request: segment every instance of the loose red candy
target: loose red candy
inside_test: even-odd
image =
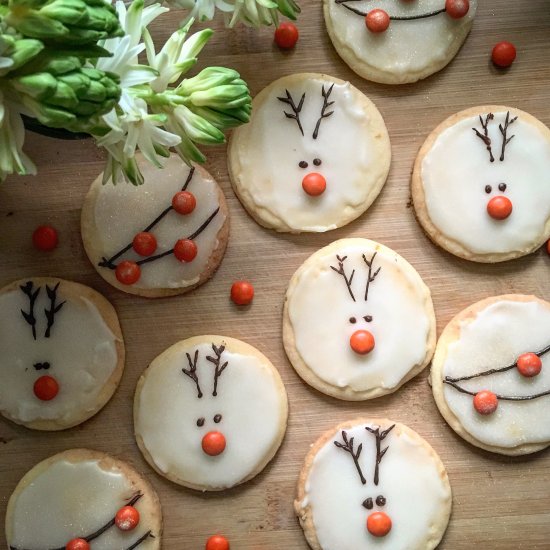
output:
[[[43,251],[50,251],[56,248],[58,244],[58,235],[56,229],[51,226],[43,225],[45,226],[40,226],[33,232],[32,239],[33,244],[36,249]]]
[[[297,28],[293,23],[287,22],[282,22],[275,31],[274,39],[278,47],[284,49],[292,49],[296,44],[299,38],[299,32]]]
[[[73,539],[67,543],[66,547],[65,545],[65,550],[90,550],[90,545],[86,540],[79,538],[75,539]]]
[[[247,305],[251,303],[253,299],[254,295],[254,288],[252,284],[247,281],[237,281],[232,284],[231,290],[231,298],[234,303],[238,305]]]
[[[387,12],[381,9],[373,9],[367,13],[365,19],[365,23],[369,31],[374,33],[378,33],[385,32],[388,28],[390,24],[390,17]]]
[[[134,529],[139,523],[140,519],[140,515],[137,509],[132,506],[125,506],[118,510],[115,516],[115,526],[122,531],[130,531]]]
[[[459,19],[463,17],[468,13],[469,9],[469,0],[446,0],[445,4],[445,8],[447,13],[451,18],[455,19]]]
[[[195,196],[191,193],[187,191],[180,191],[173,196],[172,202],[172,206],[175,211],[180,214],[185,215],[190,214],[195,209],[196,205],[196,200]]]
[[[205,453],[210,456],[217,456],[222,453],[225,449],[226,445],[226,439],[222,433],[215,431],[206,433],[202,440],[202,448]]]
[[[174,254],[179,261],[184,262],[191,262],[196,256],[198,251],[197,246],[193,240],[187,239],[181,239],[176,242],[174,249]]]
[[[367,529],[372,536],[379,537],[383,537],[387,535],[390,531],[392,527],[392,522],[390,518],[386,513],[382,512],[374,512],[368,516],[367,521]]]
[[[480,414],[484,415],[488,415],[494,413],[498,406],[498,399],[496,395],[492,392],[484,390],[477,393],[474,397],[473,402],[475,410]]]
[[[130,285],[136,283],[139,279],[141,274],[141,270],[140,266],[136,263],[131,261],[124,260],[117,265],[115,272],[116,277],[119,282],[125,285]]]
[[[157,246],[157,241],[155,237],[152,233],[146,232],[140,232],[134,236],[132,245],[136,253],[142,256],[149,256],[153,254],[156,250]]]
[[[209,538],[206,543],[205,550],[230,550],[230,546],[228,540],[224,537],[220,535],[214,535]]]
[[[59,391],[59,386],[57,382],[53,377],[46,375],[42,376],[35,381],[33,388],[34,393],[39,400],[45,401],[49,401],[55,398]]]
[[[550,238],[546,243],[546,251],[549,256],[550,254]]]
[[[534,353],[525,353],[519,356],[516,363],[517,368],[519,372],[522,376],[529,377],[533,377],[537,375],[541,372],[542,368],[542,361],[539,356]]]
[[[496,44],[493,49],[491,59],[495,65],[501,68],[506,68],[512,65],[516,57],[516,50],[515,46],[511,42],[503,41]]]

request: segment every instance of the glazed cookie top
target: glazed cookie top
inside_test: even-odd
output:
[[[115,311],[104,297],[84,285],[55,278],[27,278],[13,283],[0,290],[0,373],[2,381],[0,385],[0,412],[15,422],[39,429],[62,429],[78,424],[96,412],[99,406],[103,405],[115,389],[122,371],[124,359],[122,336]],[[107,396],[102,396],[106,385],[112,383]]]
[[[313,447],[301,475],[298,498],[294,506],[312,546],[324,550],[342,548],[360,549],[373,547],[391,550],[428,550],[437,546],[445,530],[451,510],[451,490],[445,469],[438,456],[425,440],[404,425],[386,420],[358,419],[338,426],[322,437]]]
[[[225,201],[219,187],[212,177],[201,167],[185,165],[176,154],[165,160],[164,169],[159,170],[138,156],[138,163],[146,179],[142,186],[102,184],[101,175],[92,185],[84,205],[82,215],[82,233],[85,247],[90,259],[102,277],[121,290],[138,294],[144,290],[180,289],[194,286],[199,283],[202,273],[206,271],[212,255],[219,245],[219,233],[226,219]],[[116,269],[123,260],[137,263],[140,269],[139,279],[131,284],[121,284],[116,276]],[[135,236],[142,232],[152,233],[156,240],[156,248],[147,256],[138,254],[132,245]],[[180,261],[174,252],[175,243],[181,239],[192,240],[196,246],[196,256],[188,261]],[[174,196],[186,192],[187,201],[182,200],[176,209],[173,205]]]
[[[139,381],[136,393],[134,411],[135,429],[138,443],[146,458],[158,472],[175,482],[192,488],[206,490],[220,490],[244,482],[259,473],[276,452],[285,433],[287,416],[287,398],[280,376],[269,360],[253,347],[234,339],[218,336],[199,336],[180,342],[169,348],[152,362]]]
[[[229,153],[229,165],[232,182],[239,197],[254,218],[261,224],[279,231],[296,232],[306,231],[315,232],[327,231],[345,225],[365,211],[380,192],[388,174],[391,154],[389,139],[382,117],[372,102],[349,83],[326,75],[316,74],[296,74],[279,79],[260,92],[253,102],[253,115],[250,123],[237,129],[232,136]]]
[[[378,1],[356,0],[324,0],[325,18],[330,35],[341,56],[360,74],[371,80],[391,84],[413,82],[426,77],[445,66],[453,57],[466,37],[472,25],[477,6],[477,0],[470,0],[468,12],[464,16],[456,18],[445,10],[446,4],[445,0],[419,0],[405,2],[401,0]],[[376,9],[385,11],[390,17],[389,26],[385,32],[372,32],[366,25],[365,16]]]
[[[38,464],[23,477],[10,499],[6,518],[7,540],[11,550],[65,549],[68,542],[76,538],[86,538],[94,550],[127,550],[135,548],[142,550],[155,550],[160,548],[161,517],[158,500],[152,488],[127,465],[104,454],[83,449],[62,452]],[[125,506],[132,506],[138,513],[138,522],[131,530],[124,530],[114,521],[118,511]]]
[[[438,388],[443,383],[443,397],[447,406],[463,428],[476,440],[487,446],[511,450],[521,446],[537,444],[544,446],[550,442],[550,427],[547,422],[539,422],[538,419],[548,417],[550,407],[550,304],[531,296],[508,295],[485,300],[467,309],[449,324],[442,336],[441,349],[438,343],[437,360],[441,370],[437,375]],[[474,396],[483,391],[490,392],[497,397],[497,405],[494,411],[480,410]]]
[[[294,274],[287,292],[285,307],[284,342],[289,358],[300,375],[308,382],[325,393],[346,399],[366,399],[394,391],[404,382],[426,365],[430,358],[435,344],[435,318],[429,290],[413,267],[394,251],[378,243],[364,239],[354,238],[337,241],[313,254]]]
[[[423,195],[429,224],[434,226],[449,243],[444,247],[463,256],[462,250],[473,253],[475,260],[481,255],[493,255],[497,259],[507,259],[525,254],[540,246],[550,235],[550,130],[531,115],[510,107],[489,106],[473,108],[451,117],[433,132],[421,150],[418,161]]]

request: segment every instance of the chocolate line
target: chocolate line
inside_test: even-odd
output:
[[[488,135],[488,126],[490,121],[494,119],[494,113],[488,113],[484,121],[481,115],[479,115],[479,119],[484,132],[483,134],[479,132],[476,128],[472,128],[478,138],[480,138],[486,146],[489,153],[490,160],[491,164],[495,160],[492,152],[492,142]]]
[[[506,115],[504,128],[500,123],[499,125],[499,129],[502,135],[502,139],[503,139],[502,143],[501,154],[499,160],[504,162],[505,156],[505,151],[506,147],[511,140],[516,136],[514,134],[507,139],[507,133],[508,127],[516,121],[518,117],[517,116],[510,120],[510,112],[508,111]]]
[[[63,306],[66,302],[66,300],[56,305],[57,293],[60,283],[59,281],[53,288],[50,288],[49,285],[46,285],[46,289],[47,295],[50,300],[50,310],[45,309],[44,311],[47,321],[47,327],[44,334],[44,337],[49,338],[50,336],[52,326],[53,327],[55,320],[55,314],[60,311]]]
[[[355,303],[356,300],[352,290],[351,286],[355,272],[355,270],[353,270],[349,279],[345,273],[344,267],[344,263],[348,256],[342,257],[336,255],[338,263],[338,268],[331,266],[329,267],[335,272],[343,277],[349,293]]]
[[[550,395],[550,390],[541,393],[528,396],[504,396],[499,394],[495,394],[497,399],[501,400],[510,401],[527,401]],[[474,396],[479,392],[473,392],[461,387],[456,383],[446,379],[442,382],[451,386],[455,388],[459,392],[473,396]]]
[[[368,302],[368,296],[370,285],[370,283],[374,281],[378,275],[382,267],[379,267],[372,275],[372,271],[374,260],[377,254],[376,250],[370,260],[370,261],[367,260],[365,254],[362,255],[363,260],[368,267],[368,273],[364,300]]]
[[[215,397],[217,396],[217,390],[218,380],[221,375],[225,369],[228,365],[227,361],[222,365],[220,366],[221,361],[221,357],[225,349],[225,345],[221,345],[219,348],[212,344],[212,348],[216,356],[215,358],[211,356],[206,357],[207,360],[214,364],[215,368],[214,375],[214,387],[212,395]]]
[[[352,458],[357,471],[360,477],[361,482],[364,486],[366,484],[366,480],[363,474],[358,460],[360,456],[362,449],[362,443],[358,446],[356,451],[354,453],[353,445],[354,447],[354,439],[353,437],[348,440],[347,433],[346,431],[342,430],[342,437],[344,444],[338,441],[334,441],[335,446],[341,449],[350,454]]]
[[[288,89],[285,89],[286,97],[278,97],[277,99],[282,102],[290,106],[293,112],[294,113],[290,113],[283,111],[286,117],[295,120],[297,123],[301,133],[304,137],[304,131],[300,119],[300,114],[305,98],[305,92],[301,97],[299,104],[298,103],[297,107]]]
[[[395,426],[395,424],[382,432],[380,432],[380,427],[375,428],[375,429],[368,426],[364,428],[376,437],[376,453],[377,451],[376,460],[374,478],[374,484],[377,486],[379,482],[379,467],[382,460],[384,456],[389,448],[389,445],[383,449],[381,449],[381,443],[387,436],[392,430]]]
[[[198,377],[196,373],[199,351],[195,350],[194,357],[192,361],[190,354],[186,353],[189,365],[189,369],[182,368],[182,372],[192,380],[194,381],[197,389],[197,396],[200,400],[202,398],[203,394],[200,387]],[[204,418],[203,423],[204,425]]]
[[[115,261],[132,248],[133,243],[131,242],[123,248],[109,259],[103,257],[101,261],[98,264],[99,267],[106,267],[110,269],[116,269],[116,265],[112,263]],[[148,232],[160,222],[160,221],[174,208],[170,205],[157,216],[154,221],[149,224],[142,232]],[[181,191],[185,191],[190,183],[193,177],[195,171],[195,167],[192,167],[184,184]]]
[[[390,16],[391,20],[401,21],[416,20],[432,17],[440,14],[446,12],[445,8],[434,11],[416,15],[406,16]],[[366,12],[352,7],[347,5],[347,2],[359,1],[361,0],[335,0],[335,3],[341,5],[350,11],[361,16],[367,16],[369,12]]]
[[[328,90],[328,93],[325,89],[324,83],[322,87],[323,105],[320,116],[316,124],[313,134],[313,139],[317,139],[319,132],[320,126],[324,118],[327,118],[334,114],[334,110],[326,114],[326,110],[330,107],[335,103],[334,101],[328,102],[329,98],[332,92],[334,86],[334,82]]]
[[[26,322],[31,326],[33,338],[35,340],[37,339],[36,330],[36,319],[34,315],[34,308],[35,302],[39,294],[42,287],[37,288],[36,292],[33,292],[33,281],[29,281],[24,285],[20,285],[21,291],[28,297],[29,301],[29,313],[26,312],[21,309],[21,313]]]
[[[152,537],[150,538],[155,538],[152,534],[151,530],[149,530],[143,535],[134,543],[125,550],[132,550],[136,548],[144,542],[147,538]]]
[[[450,382],[457,382],[469,380],[480,377],[491,375],[496,373],[505,372],[512,369],[516,368],[517,364],[517,360],[511,364],[504,367],[491,369],[470,375],[456,378],[447,376],[445,377],[445,381]],[[540,357],[550,351],[550,345],[534,353]]]

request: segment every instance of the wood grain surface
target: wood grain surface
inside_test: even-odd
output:
[[[409,425],[432,444],[446,465],[454,493],[452,518],[440,549],[468,549],[474,544],[483,549],[550,549],[550,451],[512,460],[478,450],[457,437],[438,414],[427,381],[427,370],[392,395],[364,403],[347,403],[323,396],[302,383],[286,359],[281,342],[281,312],[286,285],[293,272],[312,252],[336,239],[351,236],[367,237],[391,246],[414,265],[433,292],[439,333],[453,315],[471,303],[491,295],[511,292],[532,293],[550,300],[550,258],[542,251],[522,259],[498,265],[479,265],[456,259],[433,245],[422,232],[409,205],[409,179],[416,152],[431,129],[453,112],[478,104],[507,104],[528,111],[550,126],[550,3],[545,0],[482,0],[472,32],[459,54],[445,70],[417,84],[394,87],[373,84],[360,79],[339,59],[325,31],[320,0],[302,0],[301,37],[297,49],[285,55],[272,45],[273,29],[225,29],[215,23],[216,34],[202,53],[198,70],[209,64],[231,66],[239,70],[255,94],[275,78],[300,71],[324,72],[350,81],[374,101],[385,118],[392,142],[393,160],[389,179],[379,198],[364,216],[343,229],[323,234],[289,236],[262,229],[249,218],[233,194],[227,175],[225,147],[210,148],[207,167],[221,184],[227,196],[231,217],[231,235],[226,256],[214,279],[189,295],[152,301],[127,295],[106,285],[85,257],[79,233],[80,208],[88,187],[102,169],[103,155],[91,141],[64,142],[29,134],[25,148],[38,165],[38,177],[11,177],[0,188],[0,285],[30,275],[59,276],[88,284],[110,299],[119,313],[127,346],[127,364],[123,380],[113,399],[96,417],[76,428],[60,433],[37,433],[0,419],[0,517],[4,517],[7,500],[20,477],[38,461],[69,447],[91,447],[130,461],[151,480],[162,500],[165,523],[163,547],[169,550],[201,550],[208,536],[220,531],[230,539],[232,550],[303,549],[308,547],[291,509],[299,470],[310,444],[332,425],[359,415],[385,416]],[[152,359],[177,340],[205,333],[217,333],[243,339],[263,351],[280,370],[290,398],[290,419],[286,438],[276,459],[250,483],[219,495],[202,494],[180,488],[156,475],[141,458],[132,434],[132,399],[137,378]],[[41,223],[52,223],[60,232],[60,245],[53,253],[38,253],[31,248],[31,231]],[[489,60],[492,45],[506,38],[518,46],[518,60],[508,72],[494,69]],[[230,283],[239,277],[253,280],[257,293],[252,307],[238,310],[229,300]],[[154,22],[153,36],[164,41],[182,18],[174,11]],[[5,548],[5,539],[0,535],[0,548]]]

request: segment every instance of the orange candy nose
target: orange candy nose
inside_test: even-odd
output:
[[[213,431],[206,433],[202,440],[202,448],[205,453],[210,456],[217,456],[221,454],[225,449],[226,445],[226,440],[224,436],[221,432]]]
[[[390,518],[386,513],[382,512],[374,512],[368,516],[367,521],[367,529],[372,536],[379,537],[383,537],[387,535],[391,530],[392,526],[392,522]]]
[[[366,330],[357,330],[351,335],[350,340],[350,345],[353,351],[359,354],[363,355],[367,354],[373,350],[375,346],[375,340],[373,334]]]
[[[309,173],[303,178],[302,182],[302,186],[304,190],[308,195],[313,196],[318,196],[322,194],[326,189],[326,182],[325,177],[318,173]]]
[[[56,380],[50,376],[46,375],[42,376],[35,381],[33,389],[35,396],[39,399],[43,401],[47,401],[51,400],[55,398],[59,391],[59,386]]]
[[[496,196],[489,201],[487,205],[487,211],[490,216],[495,219],[499,220],[503,220],[509,217],[512,212],[513,206],[511,201],[507,197],[503,196]]]

